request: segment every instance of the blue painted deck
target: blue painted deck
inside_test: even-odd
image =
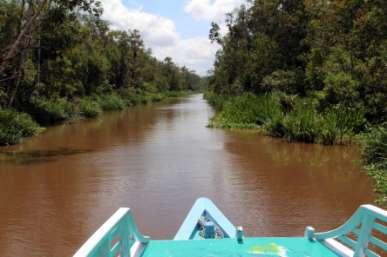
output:
[[[336,254],[319,242],[313,242],[303,238],[246,238],[243,244],[239,244],[235,239],[226,239],[218,240],[214,239],[200,240],[170,241],[150,241],[142,256],[143,257],[255,257],[339,257]]]

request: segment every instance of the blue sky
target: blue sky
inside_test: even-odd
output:
[[[177,0],[125,0],[124,2],[127,7],[132,8],[142,8],[146,12],[155,14],[172,19],[175,23],[177,31],[179,34],[186,38],[190,37],[203,36],[207,36],[210,28],[210,22],[207,20],[200,19],[195,19],[190,15],[184,12],[184,8],[187,1]]]
[[[104,11],[103,18],[110,22],[112,28],[121,30],[138,29],[141,33],[146,46],[152,49],[153,55],[161,60],[168,56],[173,58],[178,65],[187,67],[201,75],[205,75],[212,68],[216,51],[220,48],[218,45],[209,43],[208,35],[211,22],[216,21],[223,27],[226,13],[232,11],[246,0],[136,0],[99,0],[103,3]]]

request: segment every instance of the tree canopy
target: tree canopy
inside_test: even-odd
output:
[[[236,11],[228,15],[226,22],[229,32],[222,37],[219,26],[213,22],[209,39],[220,44],[222,49],[217,53],[213,75],[210,82],[212,91],[219,95],[232,96],[239,95],[244,92],[250,92],[257,95],[277,91],[290,95],[314,98],[319,104],[320,111],[337,106],[364,113],[370,123],[382,123],[387,117],[387,2],[382,0],[369,1],[357,0],[312,1],[308,0],[255,0],[243,5]]]
[[[0,103],[2,107],[10,107],[28,112],[37,98],[51,99],[58,98],[64,98],[71,101],[77,98],[115,91],[136,90],[146,90],[154,92],[182,90],[196,90],[199,84],[200,77],[185,67],[178,67],[169,57],[162,61],[157,60],[145,46],[139,31],[130,29],[123,31],[111,30],[108,23],[100,18],[103,10],[100,2],[95,0],[75,0],[71,1],[57,0],[0,0]]]

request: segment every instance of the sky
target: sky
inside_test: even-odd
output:
[[[172,58],[180,66],[185,66],[195,71],[200,75],[206,75],[208,70],[212,70],[215,54],[219,46],[210,42],[208,37],[211,21],[217,21],[221,26],[224,25],[225,15],[241,5],[246,0],[101,0],[104,10],[103,19],[107,20],[112,28],[121,30],[136,29],[140,31],[144,40],[146,47],[151,48],[154,56],[161,60],[168,56]]]

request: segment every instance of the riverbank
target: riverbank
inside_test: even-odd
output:
[[[371,126],[366,122],[362,113],[346,109],[334,108],[319,112],[317,103],[312,99],[273,93],[261,96],[250,94],[244,94],[240,96],[229,98],[210,93],[204,96],[217,112],[209,123],[209,127],[231,129],[249,129],[268,136],[283,138],[290,142],[299,142],[314,143],[326,145],[351,144],[360,144],[362,149],[362,160],[368,173],[374,180],[375,190],[379,195],[377,202],[383,206],[387,206],[387,125],[382,125],[372,129],[366,129]]]
[[[104,112],[121,110],[127,107],[164,101],[168,99],[188,96],[192,92],[188,91],[176,91],[158,92],[134,91],[125,91],[120,94],[114,93],[110,93],[102,95],[97,95],[75,99],[72,102],[64,98],[50,99],[33,99],[28,109],[23,112],[5,108],[0,108],[0,145],[13,145],[21,142],[23,138],[34,136],[44,131],[45,127],[79,118],[93,118],[97,117]]]

